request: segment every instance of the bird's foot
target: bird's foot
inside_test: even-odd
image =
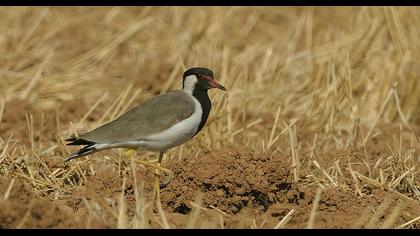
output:
[[[165,179],[162,183],[163,187],[167,185],[172,179],[174,174],[173,173],[171,170],[167,169],[167,175]]]
[[[161,161],[163,156],[162,152],[158,162],[158,163],[155,164],[148,161],[142,160],[135,158],[136,154],[136,150],[134,149],[129,149],[123,154],[128,157],[132,160],[137,163],[145,166],[152,167],[155,169],[154,176],[155,181],[154,186],[154,201],[160,203],[160,189],[164,187],[172,180],[173,176],[174,175],[172,171],[161,166]],[[162,184],[160,181],[161,171],[165,173],[165,178],[162,182]]]
[[[146,166],[152,167],[156,170],[155,173],[155,178],[156,176],[159,178],[161,176],[159,171],[165,172],[166,173],[166,177],[162,183],[162,185],[163,187],[167,185],[172,179],[173,177],[173,173],[172,171],[161,166],[160,163],[158,163],[154,164],[148,161],[136,159],[136,149],[129,149],[123,153],[123,154],[133,160],[139,164]]]
[[[173,172],[171,170],[160,167],[159,169],[166,173],[166,177],[165,178],[160,184],[161,187],[164,187],[172,180],[173,176]],[[155,178],[160,178],[161,174],[156,172],[154,174]]]
[[[169,183],[173,176],[173,172],[170,170],[163,168],[158,164],[156,167],[154,175],[155,180],[154,189],[154,205],[153,209],[154,213],[157,213],[159,208],[160,203],[161,205],[160,193],[160,189],[164,187]],[[160,170],[163,170],[167,175],[164,181],[162,182],[160,182],[160,177],[161,175]]]
[[[138,163],[147,166],[152,167],[156,170],[158,170],[159,171],[155,171],[154,175],[158,178],[161,176],[160,171],[164,172],[166,175],[166,177],[162,183],[163,186],[165,186],[172,180],[173,176],[173,172],[170,170],[161,166],[160,164],[154,164],[147,161],[140,160],[136,160],[134,161]]]
[[[155,177],[154,189],[153,204],[154,207],[152,208],[155,210],[153,210],[156,214],[158,211],[158,207],[157,207],[160,202],[160,186],[159,182],[160,172],[159,174],[157,170],[154,175]]]

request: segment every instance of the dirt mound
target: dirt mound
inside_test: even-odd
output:
[[[212,206],[228,213],[238,213],[243,207],[250,207],[254,209],[258,212],[266,211],[272,204],[284,198],[284,196],[292,186],[292,178],[289,173],[291,164],[290,159],[284,156],[275,156],[271,157],[266,154],[257,154],[248,148],[241,147],[221,152],[207,152],[197,156],[179,161],[170,161],[165,165],[174,172],[174,178],[161,192],[162,203],[172,211],[185,214],[191,211],[191,206],[190,201],[193,201],[200,191],[203,195],[203,204],[206,206]]]
[[[162,203],[168,211],[184,214],[190,213],[193,208],[192,204],[198,194],[202,194],[202,206],[209,208],[214,207],[227,213],[232,217],[227,217],[227,227],[237,227],[244,215],[251,219],[264,219],[262,227],[273,228],[289,212],[294,208],[294,212],[288,227],[299,228],[306,227],[313,204],[317,187],[293,183],[290,156],[284,155],[278,155],[258,154],[246,147],[238,147],[234,149],[220,152],[208,152],[189,159],[168,161],[166,166],[174,171],[174,178],[167,186],[163,188],[161,193]],[[353,191],[334,188],[323,189],[313,227],[324,228],[379,227],[398,205],[398,210],[408,210],[396,220],[394,224],[402,224],[414,218],[420,214],[420,208],[415,200],[409,199],[397,193],[379,189],[371,189],[369,194],[360,197]],[[386,204],[385,209],[378,217],[374,213],[381,204]],[[420,228],[420,223],[412,224],[412,228]],[[356,154],[354,160],[360,157]],[[361,218],[363,212],[365,218]]]
[[[208,151],[196,156],[186,156],[181,160],[172,159],[164,161],[163,166],[175,172],[172,181],[161,189],[161,201],[168,225],[172,228],[184,228],[188,226],[203,228],[274,228],[289,213],[293,211],[286,228],[303,228],[307,226],[316,198],[317,186],[305,183],[303,177],[309,173],[300,173],[303,180],[295,183],[291,169],[291,157],[285,154],[270,155],[256,152],[248,147],[241,146],[219,151]],[[125,224],[133,226],[136,209],[139,200],[135,195],[134,172],[138,185],[144,184],[143,188],[139,187],[145,211],[141,216],[148,219],[141,219],[142,227],[163,228],[161,215],[153,212],[153,205],[151,201],[153,193],[153,168],[139,165],[130,166],[130,160],[121,159],[120,166],[116,166],[101,158],[95,157],[88,162],[92,169],[92,174],[86,173],[86,182],[81,186],[76,188],[60,200],[48,201],[37,196],[28,182],[17,179],[7,200],[1,200],[0,228],[84,228],[88,227],[97,228],[117,227],[120,218],[120,196],[123,191],[126,218]],[[313,223],[314,228],[377,228],[383,226],[387,221],[393,223],[387,227],[395,227],[416,218],[420,213],[420,207],[415,200],[410,199],[402,194],[383,189],[371,188],[360,197],[353,188],[345,187],[325,187],[321,193]],[[350,161],[359,160],[361,155],[358,151],[333,153],[344,161],[343,155]],[[0,182],[0,195],[4,196],[10,184],[10,179],[2,178]],[[386,155],[381,146],[371,149],[380,156]],[[420,228],[420,222],[410,224],[410,228]],[[319,155],[328,162],[329,155]],[[355,166],[362,174],[364,168]],[[121,188],[125,178],[125,189]],[[197,196],[201,196],[201,201],[197,201]]]

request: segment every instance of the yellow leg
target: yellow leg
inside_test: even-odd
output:
[[[159,170],[165,172],[167,175],[166,179],[161,183],[164,185],[165,185],[169,183],[173,176],[173,172],[172,171],[161,166],[161,162],[164,154],[161,151],[158,162],[157,164],[153,164],[147,161],[146,161],[135,159],[136,149],[129,149],[123,154],[126,156],[133,159],[136,162],[143,165],[153,167],[155,170],[155,176],[156,174],[160,174],[159,171]]]
[[[163,158],[164,153],[162,152],[160,152],[158,162],[156,166],[154,175],[155,179],[155,193],[156,201],[159,201],[160,203],[160,179],[159,181],[160,175],[160,170],[161,162]]]
[[[158,161],[156,165],[150,163],[146,161],[138,160],[134,158],[136,154],[136,149],[129,149],[123,154],[126,156],[133,159],[134,160],[138,163],[148,166],[154,167],[155,168],[154,179],[155,177],[154,190],[154,198],[156,198],[156,200],[160,202],[160,179],[159,181],[160,175],[160,171],[166,172],[167,176],[167,177],[163,183],[163,185],[165,185],[169,183],[173,176],[173,172],[171,170],[161,167],[161,163],[164,155],[164,152],[160,152]]]

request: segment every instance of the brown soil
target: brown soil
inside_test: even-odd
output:
[[[290,173],[290,159],[282,156],[275,156],[271,157],[265,154],[257,154],[245,147],[239,147],[232,150],[214,153],[210,152],[204,153],[195,158],[186,159],[181,163],[174,161],[168,163],[168,167],[174,171],[175,178],[162,191],[162,202],[169,207],[172,211],[184,214],[190,212],[192,206],[187,201],[194,201],[194,197],[200,192],[203,193],[203,204],[207,206],[212,205],[227,213],[234,214],[240,212],[243,208],[248,207],[255,209],[258,212],[266,211],[274,202],[282,201],[287,193],[292,187],[292,181]]]
[[[53,202],[37,197],[30,186],[18,179],[17,179],[13,185],[8,200],[0,199],[0,208],[2,209],[0,212],[0,228],[75,228],[86,227],[88,225],[95,228],[107,227],[101,220],[87,217],[87,214],[82,211],[75,212],[68,206],[57,201],[58,202]],[[10,184],[11,180],[1,177],[0,182],[1,195],[4,196],[6,190]]]
[[[305,228],[313,206],[317,185],[308,185],[311,173],[299,172],[300,180],[296,183],[293,179],[290,152],[273,154],[257,152],[248,146],[234,146],[220,150],[204,151],[198,155],[188,154],[181,160],[172,159],[164,161],[163,166],[173,171],[174,175],[172,181],[161,187],[161,203],[170,227],[183,228],[192,223],[195,206],[194,201],[200,201],[201,207],[194,227],[211,228],[220,228],[222,223],[225,228],[251,227],[274,228],[287,213],[294,209],[292,216],[286,227],[293,228]],[[2,199],[11,183],[11,178],[0,177],[0,228],[87,228],[112,228],[117,226],[117,215],[123,179],[127,178],[124,193],[129,221],[135,214],[136,202],[133,172],[128,170],[117,175],[116,167],[100,157],[104,154],[113,155],[111,150],[88,158],[95,174],[86,173],[86,182],[68,194],[55,200],[42,198],[45,194],[35,192],[28,182],[17,178],[12,187],[10,195],[7,200]],[[319,151],[315,157],[322,169],[330,168],[338,160],[343,172],[343,180],[338,188],[331,186],[324,189],[314,219],[314,228],[341,228],[364,227],[377,228],[390,217],[395,207],[400,205],[400,213],[392,226],[400,225],[420,215],[420,206],[417,201],[409,198],[410,194],[403,189],[399,193],[362,184],[362,196],[357,195],[346,164],[353,163],[351,168],[366,176],[369,174],[363,161],[372,166],[380,158],[386,159],[391,155],[387,145],[393,146],[393,134],[399,134],[399,127],[381,127],[383,133],[371,141],[364,152],[363,148],[325,152]],[[14,126],[13,122],[26,123],[25,113],[35,114],[34,122],[35,137],[50,138],[45,134],[53,134],[58,130],[55,120],[55,111],[50,109],[40,113],[40,109],[23,102],[14,102],[6,107],[1,126],[2,133],[12,134],[20,140],[26,140],[27,127]],[[153,168],[136,165],[136,180],[144,185],[148,217],[147,222],[149,227],[162,227],[160,215],[154,212],[150,201],[153,193]],[[83,114],[88,109],[79,103],[68,104],[64,102],[58,113],[68,115],[60,118],[63,123],[81,118],[75,114]],[[301,154],[302,165],[306,165],[310,155],[310,145],[302,145]],[[312,143],[313,133],[298,133],[299,140],[303,143]],[[383,201],[389,201],[385,211],[374,217]],[[408,132],[404,135],[403,149],[407,149],[411,137]],[[130,161],[122,160],[120,168],[130,166]],[[278,141],[280,146],[287,146],[287,139]],[[418,221],[410,226],[420,229],[420,222]],[[416,153],[420,150],[419,143],[415,142]],[[46,159],[46,163],[53,165],[54,161]],[[93,214],[96,204],[99,211]],[[420,129],[416,128],[413,133],[418,134]]]
[[[162,201],[169,211],[184,214],[190,212],[192,207],[191,203],[196,195],[200,192],[203,198],[203,206],[214,206],[232,216],[225,227],[236,227],[242,214],[252,219],[256,217],[265,223],[263,227],[273,228],[290,210],[295,209],[293,216],[287,227],[300,228],[305,227],[312,208],[316,190],[316,186],[306,186],[293,183],[293,177],[290,170],[290,156],[270,156],[266,154],[257,154],[245,147],[239,147],[232,150],[213,153],[207,153],[181,162],[175,161],[168,163],[168,167],[174,170],[175,178],[167,187],[162,190]],[[393,207],[401,197],[399,194],[380,189],[374,189],[363,197],[358,197],[351,191],[340,191],[334,188],[329,188],[323,191],[314,224],[318,228],[345,228],[354,227],[361,214],[368,207],[374,208],[389,198]],[[420,208],[417,201],[404,199],[405,204],[402,208],[410,211],[401,217],[395,223],[401,224],[420,214]],[[356,160],[359,155],[353,154],[351,158]],[[375,222],[369,227],[378,227]],[[390,209],[383,216],[390,215]],[[420,224],[413,226],[418,228]]]
[[[294,184],[290,168],[290,157],[257,153],[247,147],[237,147],[229,150],[206,152],[194,157],[166,161],[164,166],[174,171],[174,178],[167,186],[162,186],[161,197],[162,205],[170,227],[184,228],[188,223],[194,207],[193,203],[198,195],[202,197],[201,206],[205,208],[199,211],[200,221],[195,223],[195,227],[211,228],[220,226],[222,220],[225,228],[248,227],[253,224],[257,227],[272,228],[293,208],[294,212],[286,227],[299,228],[306,227],[315,197],[317,186],[308,186],[302,183]],[[109,212],[118,205],[123,178],[115,173],[112,166],[106,165],[95,159],[92,163],[96,174],[88,177],[86,184],[73,191],[66,199],[49,201],[36,197],[31,187],[19,180],[15,182],[8,200],[1,200],[0,228],[26,227],[35,228],[79,228],[90,227],[99,228],[114,227],[116,218],[111,216]],[[315,216],[314,227],[325,228],[377,227],[387,219],[398,202],[403,202],[401,213],[395,223],[397,225],[404,223],[420,215],[420,207],[417,201],[408,199],[400,194],[382,189],[372,189],[361,198],[351,189],[326,188],[322,193],[318,209]],[[137,181],[144,184],[144,192],[149,200],[153,191],[153,170],[149,168],[140,168],[136,172]],[[125,200],[129,218],[134,215],[135,201],[133,178],[130,173],[126,173]],[[101,217],[90,217],[84,199],[91,203],[97,202],[104,209]],[[373,213],[385,199],[390,200],[389,207],[376,219],[371,220]],[[160,227],[158,214],[152,212],[152,207],[148,207],[151,217],[148,221],[151,227]],[[1,193],[3,196],[11,180],[3,178],[0,184]],[[357,159],[359,156],[356,150],[352,156]],[[419,228],[420,223],[416,222],[412,227]],[[367,214],[363,220],[362,214]],[[113,199],[114,203],[109,202]]]

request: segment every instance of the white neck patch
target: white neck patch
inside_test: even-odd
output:
[[[191,75],[186,77],[183,83],[183,91],[189,94],[192,94],[196,84],[197,84],[198,80],[196,76],[195,75]]]

